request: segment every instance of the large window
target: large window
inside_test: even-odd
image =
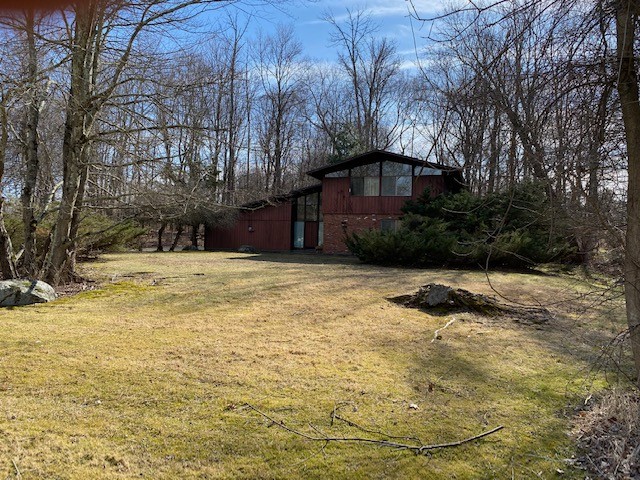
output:
[[[322,220],[321,207],[321,195],[318,193],[313,193],[305,196],[297,197],[295,205],[295,220],[300,222],[309,221],[317,221]]]
[[[351,169],[351,194],[355,196],[380,196],[380,163],[373,163]]]
[[[305,195],[305,221],[318,221],[319,217],[319,194],[317,193]]]
[[[382,162],[381,195],[384,196],[411,196],[412,192],[412,167],[409,165],[393,162]]]
[[[354,196],[403,196],[410,197],[412,194],[412,166],[400,163],[392,162],[386,162],[369,164],[351,169],[351,194]]]

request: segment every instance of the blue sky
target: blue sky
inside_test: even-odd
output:
[[[328,13],[340,21],[345,19],[348,9],[355,11],[361,9],[369,13],[374,22],[380,25],[378,35],[393,38],[404,61],[412,61],[415,57],[415,44],[419,48],[425,45],[426,27],[420,22],[409,18],[410,3],[406,0],[370,0],[365,2],[353,0],[328,0],[310,1],[294,0],[273,5],[251,6],[239,2],[238,7],[254,15],[250,29],[261,29],[268,34],[278,23],[294,25],[296,35],[303,46],[304,55],[312,59],[323,61],[333,61],[336,57],[335,48],[330,45],[331,26],[321,18]],[[442,7],[442,2],[435,0],[413,0],[413,4],[422,16],[437,13]]]

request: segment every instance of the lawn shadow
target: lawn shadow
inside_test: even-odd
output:
[[[334,265],[339,264],[356,266],[363,265],[356,257],[348,255],[340,255],[320,254],[313,252],[309,252],[303,251],[299,252],[293,251],[285,251],[281,252],[274,252],[254,254],[239,254],[239,256],[229,257],[228,260],[241,260],[246,261],[269,262],[295,264],[306,264],[310,265],[319,264],[329,264]]]
[[[571,359],[565,364],[574,366],[579,373],[571,380],[577,384],[588,385],[599,375],[612,382],[625,381],[633,381],[634,370],[629,345],[622,345],[620,334],[592,324],[588,319],[578,321],[557,310],[552,312],[541,321],[535,318],[530,321],[525,317],[506,315],[488,316],[472,313],[472,318],[477,318],[480,323],[490,328],[523,333],[532,341],[536,348],[548,351],[550,358],[560,358]],[[405,295],[386,299],[390,302],[396,304],[402,308],[411,308],[424,314],[425,318],[432,317],[444,318],[466,313],[463,309],[447,310],[443,308],[427,309],[405,306],[402,301],[409,296]],[[479,369],[486,368],[468,361],[463,370],[468,379],[476,379]],[[422,368],[428,368],[429,362],[418,357],[417,362]],[[426,336],[425,343],[434,342]],[[442,325],[433,327],[434,333]],[[405,348],[400,343],[396,348]],[[466,362],[464,358],[457,362]],[[553,367],[550,363],[549,368]]]

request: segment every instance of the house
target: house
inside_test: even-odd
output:
[[[263,251],[322,248],[324,253],[348,253],[344,240],[347,234],[372,229],[395,229],[402,214],[401,207],[410,198],[415,199],[428,187],[432,196],[447,192],[458,192],[463,186],[461,170],[431,163],[419,159],[380,150],[374,150],[337,163],[331,164],[306,173],[322,183],[282,195],[243,206],[234,225],[229,228],[205,228],[205,249],[236,249],[241,245],[249,245]]]

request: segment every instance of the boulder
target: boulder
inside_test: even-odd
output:
[[[10,280],[0,281],[0,307],[21,306],[52,301],[56,299],[56,293],[52,286],[42,281],[28,280]]]
[[[242,245],[238,248],[238,252],[241,253],[245,253],[256,254],[260,252],[254,247],[250,245]]]

